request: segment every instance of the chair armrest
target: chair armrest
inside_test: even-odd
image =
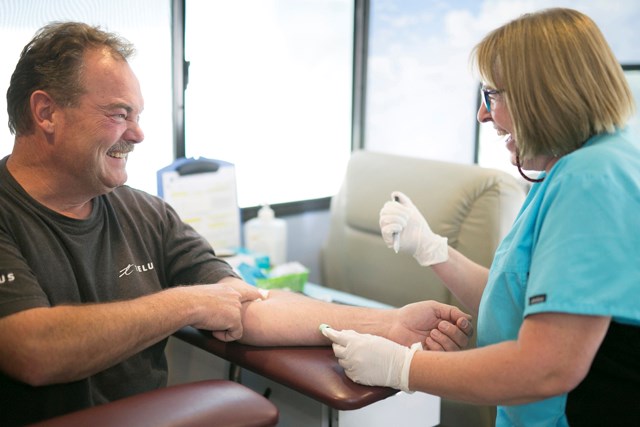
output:
[[[199,427],[210,426],[259,427],[276,425],[279,416],[278,409],[264,397],[243,385],[224,380],[208,380],[159,389],[57,417],[34,424],[33,427],[72,427],[79,426],[104,427],[141,426],[158,427]]]
[[[351,410],[358,409],[398,393],[393,388],[364,386],[355,383],[348,378],[338,363],[330,346],[322,347],[259,347],[230,342],[222,342],[212,337],[210,333],[205,333],[192,327],[186,327],[173,334],[178,338],[230,362],[284,385],[331,407],[340,410]]]

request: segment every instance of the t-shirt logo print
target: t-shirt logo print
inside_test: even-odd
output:
[[[1,272],[0,275],[0,285],[7,283],[13,282],[15,279],[15,275],[13,272],[9,272],[5,273],[6,272]]]
[[[150,262],[145,265],[128,264],[125,268],[119,270],[119,278],[124,277],[122,276],[127,276],[135,272],[143,273],[154,269],[154,266],[152,262]]]

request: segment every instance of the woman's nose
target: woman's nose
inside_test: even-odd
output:
[[[478,122],[483,123],[490,121],[492,121],[492,118],[491,113],[488,112],[484,104],[485,103],[480,103],[480,106],[477,113],[477,118]]]

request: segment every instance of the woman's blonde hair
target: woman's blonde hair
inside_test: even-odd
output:
[[[586,15],[572,9],[554,8],[522,16],[491,32],[474,48],[471,58],[481,78],[486,84],[503,91],[502,95],[511,117],[521,160],[539,155],[561,156],[580,148],[590,136],[623,127],[635,109],[633,97],[621,67],[596,24]]]

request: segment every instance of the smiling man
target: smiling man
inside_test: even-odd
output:
[[[38,89],[31,93],[30,105],[32,113],[30,122],[15,122],[13,126],[17,134],[14,151],[7,161],[7,169],[23,187],[27,188],[31,196],[50,209],[77,219],[87,218],[92,210],[92,200],[98,195],[106,194],[127,181],[126,165],[128,153],[133,150],[134,144],[143,141],[144,135],[137,122],[144,104],[138,81],[127,62],[106,47],[89,49],[85,54],[83,67],[76,72],[76,78],[69,81],[69,92],[83,94],[76,99],[62,100],[46,90]],[[22,88],[12,85],[8,96],[12,96]]]

